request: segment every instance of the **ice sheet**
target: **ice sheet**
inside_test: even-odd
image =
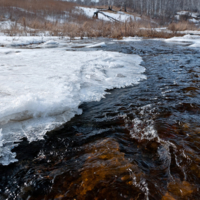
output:
[[[141,74],[146,70],[140,64],[142,60],[138,55],[128,55],[116,52],[92,51],[81,52],[75,51],[67,51],[62,47],[52,48],[33,49],[0,48],[0,116],[0,129],[3,129],[0,133],[0,163],[6,165],[17,160],[15,158],[15,153],[11,153],[11,150],[14,146],[13,142],[20,141],[21,137],[26,137],[30,141],[42,139],[46,132],[53,129],[70,120],[74,115],[83,113],[78,107],[82,102],[99,101],[106,94],[105,90],[108,89],[123,87],[138,83],[142,79],[146,79],[145,75]],[[51,40],[48,42],[52,45],[58,44]],[[8,46],[12,44],[12,41],[7,43]]]
[[[102,43],[93,44],[86,47],[89,48],[93,48],[104,47],[108,46],[104,43],[106,42],[100,42]]]
[[[119,41],[125,42],[129,42],[138,41],[142,41],[142,39],[144,38],[140,37],[134,36],[136,37],[123,37],[123,39],[121,40],[113,40],[116,41],[121,42]]]
[[[177,43],[182,44],[186,44],[190,46],[191,47],[200,47],[200,36],[198,35],[186,35],[182,37],[175,37],[168,39],[163,40],[166,42]]]
[[[51,42],[52,44],[52,42],[57,43],[57,42],[59,38],[60,37],[46,37],[40,36],[42,37],[38,36],[27,36],[29,37],[24,36],[14,37],[4,36],[0,36],[0,46],[5,46],[9,47],[22,46],[33,44],[38,44]]]

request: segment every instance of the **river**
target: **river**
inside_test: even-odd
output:
[[[119,89],[108,90],[109,94],[100,101],[96,102],[83,103],[80,107],[83,111],[83,115],[78,115],[62,126],[46,134],[43,140],[35,141],[30,143],[25,139],[11,151],[16,152],[18,161],[7,166],[0,166],[0,199],[17,199],[38,200],[42,199],[99,200],[125,199],[136,200],[151,199],[149,200],[200,199],[200,87],[200,50],[196,48],[191,48],[186,44],[173,44],[157,40],[146,39],[146,40],[127,42],[117,42],[111,43],[109,39],[104,41],[109,44],[103,47],[103,51],[120,52],[127,54],[136,54],[141,56],[144,61],[140,64],[146,68],[145,74],[147,78],[136,85]],[[86,51],[83,45],[73,51]]]

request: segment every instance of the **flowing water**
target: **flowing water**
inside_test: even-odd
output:
[[[91,200],[102,200],[125,199],[134,200],[153,199],[157,200],[192,199],[200,199],[200,87],[200,50],[183,45],[173,45],[160,41],[148,40],[133,42],[117,42],[103,47],[103,51],[117,51],[129,54],[139,54],[143,60],[142,64],[146,69],[145,75],[147,79],[142,81],[137,85],[120,89],[114,89],[107,92],[111,93],[100,101],[82,104],[83,114],[75,117],[58,129],[47,133],[44,140],[29,143],[26,139],[13,149],[19,161],[8,166],[0,166],[0,199],[19,199],[38,200],[42,199]],[[73,49],[76,51],[85,51],[84,45]]]

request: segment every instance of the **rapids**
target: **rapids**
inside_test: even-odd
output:
[[[139,84],[119,89],[107,90],[108,94],[101,101],[95,102],[83,103],[79,108],[83,110],[83,114],[75,117],[61,127],[47,133],[42,140],[29,143],[26,138],[11,151],[16,152],[16,157],[19,161],[8,166],[0,166],[0,199],[27,199],[32,200],[53,199],[102,200],[127,199],[131,200],[136,199],[140,200],[147,199],[153,200],[182,199],[200,199],[200,91],[200,50],[184,44],[174,44],[153,40],[143,40],[124,42],[112,42],[100,39],[107,45],[95,48],[110,52],[120,52],[126,54],[136,54],[142,57],[143,61],[141,64],[145,69],[146,80],[141,80]],[[87,51],[83,41],[74,51]]]

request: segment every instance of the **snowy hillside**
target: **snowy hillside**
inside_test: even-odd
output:
[[[108,16],[119,21],[126,22],[124,21],[129,21],[130,19],[134,21],[141,20],[141,18],[130,14],[125,13],[120,11],[114,12],[107,12],[103,11],[104,15],[100,13],[99,14],[98,18],[102,20],[108,21],[112,21],[112,19],[105,16],[105,15],[109,15]],[[79,7],[78,8],[80,9],[84,11],[84,12],[87,16],[92,18],[94,14],[97,10],[96,8]]]
[[[196,24],[200,24],[200,13],[196,12],[184,11],[179,11],[175,16],[176,19],[179,20],[184,19],[190,21],[188,22],[192,22]]]

